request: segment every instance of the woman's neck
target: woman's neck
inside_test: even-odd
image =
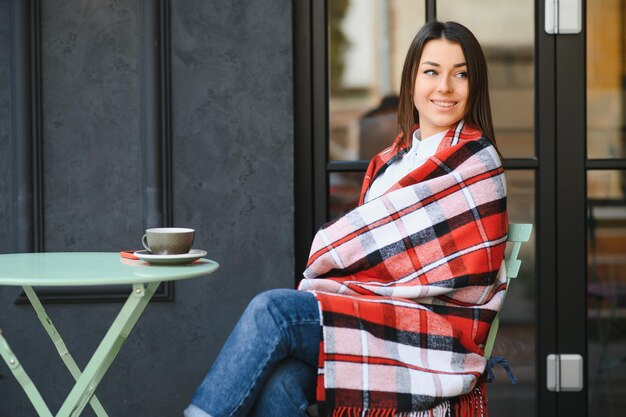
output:
[[[424,128],[420,126],[420,130],[421,138],[423,139],[428,138],[442,132],[447,131],[453,126],[443,127],[428,127]]]

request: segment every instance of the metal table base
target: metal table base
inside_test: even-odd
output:
[[[145,286],[141,284],[133,284],[131,293],[82,373],[77,365],[39,299],[31,286],[22,286],[40,321],[50,337],[64,363],[76,381],[74,386],[56,414],[52,413],[34,384],[11,349],[0,328],[0,354],[23,389],[38,413],[40,417],[76,417],[80,415],[88,402],[98,417],[109,417],[95,394],[96,389],[123,345],[160,283],[152,282]]]

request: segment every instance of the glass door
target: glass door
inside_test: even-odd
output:
[[[602,2],[587,2],[586,15],[587,19],[586,74],[587,146],[587,284],[588,416],[621,416],[626,414],[626,197],[626,26],[626,10],[624,0],[607,0]]]
[[[357,202],[360,185],[369,157],[389,143],[395,134],[394,118],[399,76],[406,49],[417,29],[428,19],[457,20],[470,28],[481,42],[488,60],[492,108],[496,139],[506,160],[510,221],[534,223],[534,234],[522,253],[523,269],[507,295],[494,354],[507,356],[520,383],[512,386],[504,373],[497,371],[496,382],[488,386],[490,417],[620,416],[626,413],[626,186],[626,0],[580,1],[581,31],[570,34],[546,34],[545,25],[554,21],[554,11],[578,5],[575,0],[551,10],[557,0],[313,0],[295,3],[296,165],[296,274],[302,271],[313,232],[324,222],[352,208]],[[548,355],[580,355],[582,389],[548,389],[547,380],[556,376],[548,366]]]

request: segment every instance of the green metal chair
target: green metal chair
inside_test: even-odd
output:
[[[509,257],[505,259],[505,263],[507,280],[507,292],[512,278],[516,278],[519,272],[521,264],[521,260],[517,259],[522,243],[526,242],[529,240],[533,225],[531,224],[522,224],[510,223],[507,240],[508,243],[512,243],[512,249]],[[494,320],[490,329],[484,351],[484,358],[490,359],[499,326],[499,313]]]

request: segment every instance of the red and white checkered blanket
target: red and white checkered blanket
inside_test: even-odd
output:
[[[485,388],[476,385],[487,364],[482,354],[491,323],[502,304],[506,280],[502,259],[507,235],[506,190],[503,169],[495,147],[477,131],[460,123],[449,131],[433,157],[401,180],[382,196],[363,204],[363,197],[373,179],[397,157],[396,148],[388,148],[373,159],[366,174],[358,207],[322,227],[315,236],[306,270],[299,289],[314,291],[320,305],[323,327],[318,386],[318,398],[334,416],[385,416],[458,415],[450,412],[451,399],[471,395]]]

